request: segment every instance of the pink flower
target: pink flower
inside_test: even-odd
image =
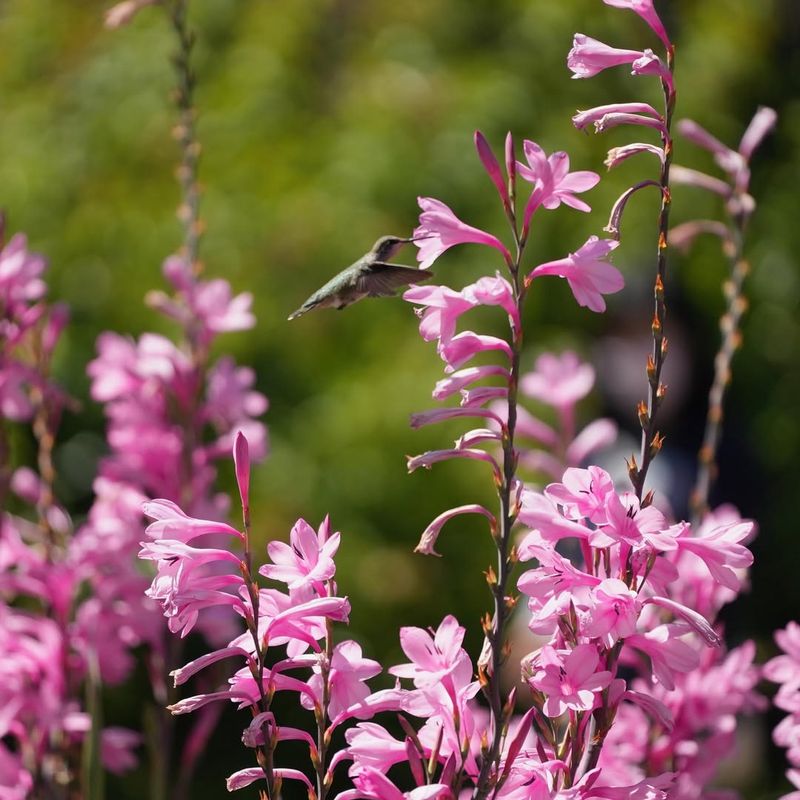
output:
[[[658,56],[654,54],[652,50],[646,49],[639,58],[632,63],[632,74],[637,75],[654,75],[660,78],[667,87],[670,94],[674,94],[674,84],[672,75],[669,69]]]
[[[573,46],[568,55],[567,63],[568,67],[573,73],[573,78],[589,78],[610,67],[632,63],[644,54],[640,51],[627,50],[614,48],[599,41],[580,33],[575,33],[573,42]]]
[[[604,260],[620,243],[616,240],[600,239],[592,235],[579,250],[565,258],[543,264],[535,268],[528,276],[526,280],[529,284],[534,278],[544,275],[555,275],[566,278],[576,300],[580,306],[587,307],[596,312],[603,312],[606,307],[603,295],[620,291],[624,285],[624,280],[620,272]]]
[[[600,661],[596,646],[589,644],[583,644],[568,652],[558,651],[548,645],[540,650],[537,658],[538,668],[530,681],[532,686],[545,694],[546,698],[543,710],[548,717],[555,718],[560,716],[569,709],[576,711],[591,711],[594,705],[596,693],[606,687],[611,682],[612,674],[607,670],[596,671]]]
[[[448,371],[455,371],[480,353],[495,350],[499,351],[506,355],[510,360],[512,356],[511,347],[505,339],[489,335],[477,334],[471,331],[463,331],[449,340],[440,342],[439,351],[442,358],[446,363]]]
[[[523,230],[527,232],[532,214],[541,206],[553,210],[563,203],[577,210],[586,212],[591,210],[589,205],[575,197],[575,193],[582,193],[594,187],[599,181],[599,175],[590,171],[569,172],[569,155],[564,152],[556,152],[548,157],[540,146],[533,141],[525,140],[523,146],[528,166],[518,162],[517,169],[520,176],[534,184],[534,188],[526,206],[524,220]]]
[[[364,798],[368,800],[439,800],[439,798],[452,798],[452,793],[449,787],[443,784],[432,784],[420,786],[407,792],[403,792],[399,789],[380,771],[373,768],[366,768],[355,777],[354,782],[357,788],[340,793],[338,800],[354,800],[354,798]]]
[[[455,334],[457,319],[464,313],[477,305],[476,299],[466,297],[463,292],[457,292],[446,286],[425,285],[427,286],[413,286],[403,294],[403,299],[421,307],[415,311],[421,320],[419,329],[424,341],[440,340],[445,342],[450,340]]]
[[[560,356],[547,352],[537,358],[534,371],[524,374],[520,381],[520,389],[524,394],[558,408],[570,407],[588,394],[594,384],[595,372],[591,364],[581,361],[575,352],[565,351]]]
[[[348,640],[340,643],[334,649],[330,665],[329,685],[330,693],[328,712],[329,719],[333,719],[350,707],[365,700],[371,692],[365,681],[381,673],[381,665],[376,661],[364,658],[360,645],[353,641]],[[322,700],[323,684],[320,666],[314,666],[314,673],[308,681],[308,687],[318,700]],[[314,708],[307,695],[303,695],[301,701],[305,708]]]
[[[452,686],[452,675],[466,673],[468,680],[471,675],[472,667],[468,656],[461,646],[465,631],[451,614],[444,619],[435,633],[426,631],[420,628],[407,627],[401,628],[400,635],[401,648],[412,661],[390,668],[389,672],[397,677],[413,679],[415,686],[425,688],[448,680]]]
[[[564,472],[561,483],[547,485],[545,492],[548,498],[562,505],[567,516],[573,519],[588,518],[597,526],[606,522],[606,498],[614,493],[613,481],[606,471],[596,466],[591,466],[587,469],[569,468]]]
[[[471,513],[481,514],[489,520],[492,532],[496,530],[497,523],[493,514],[484,507],[478,504],[469,504],[453,508],[441,514],[429,524],[423,532],[414,552],[440,556],[435,547],[438,536],[443,526],[450,520],[459,515]]]
[[[636,593],[627,587],[623,581],[613,578],[607,578],[594,588],[591,594],[591,605],[589,609],[589,618],[583,629],[583,633],[592,638],[599,638],[605,647],[611,648],[617,640],[628,636],[635,632],[639,613],[641,609]]]
[[[660,121],[663,126],[663,118],[651,105],[639,102],[630,102],[628,103],[619,103],[597,106],[584,111],[578,111],[572,118],[573,124],[579,131],[591,124],[597,125],[599,121],[610,114],[643,115]]]
[[[657,13],[653,4],[653,0],[602,0],[608,6],[614,6],[614,8],[626,8],[637,14],[644,20],[663,43],[665,47],[669,50],[672,46],[663,23]]]
[[[486,232],[468,225],[457,218],[450,208],[442,202],[433,198],[419,197],[418,202],[422,212],[419,219],[420,224],[414,231],[413,235],[419,251],[417,257],[421,269],[429,268],[441,254],[454,245],[465,243],[476,243],[491,246],[500,251],[507,263],[511,263],[511,256],[507,248],[494,236]]]
[[[380,725],[369,722],[362,722],[345,733],[345,737],[348,744],[347,755],[353,759],[353,765],[350,770],[351,777],[368,769],[375,769],[385,773],[393,765],[405,760],[406,756],[406,749],[405,742],[396,739]]]
[[[696,534],[692,535],[688,529],[677,540],[677,547],[681,550],[691,552],[699,558],[716,581],[734,591],[740,591],[744,570],[753,563],[753,555],[741,542],[750,538],[754,525],[749,521],[738,521],[730,523],[714,525],[704,523]]]
[[[261,575],[287,584],[292,600],[300,602],[327,595],[325,583],[335,575],[335,564],[333,559],[338,549],[341,538],[339,532],[329,535],[330,520],[326,517],[317,533],[303,518],[297,521],[291,531],[289,545],[283,542],[273,541],[268,544],[268,552],[273,564],[263,566],[258,570]]]

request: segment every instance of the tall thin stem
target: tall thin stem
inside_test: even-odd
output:
[[[181,150],[181,160],[177,170],[177,177],[181,190],[181,203],[178,209],[178,217],[184,229],[183,253],[197,275],[202,268],[198,259],[199,244],[203,229],[199,214],[200,190],[197,178],[197,171],[201,148],[196,136],[196,113],[193,96],[196,83],[190,60],[195,38],[187,23],[188,0],[175,0],[171,11],[170,18],[178,43],[178,49],[173,60],[177,82],[174,95],[179,120],[173,132]]]
[[[505,724],[500,674],[506,655],[504,651],[505,626],[514,604],[507,595],[509,581],[513,567],[510,551],[512,529],[518,515],[513,494],[516,480],[517,456],[515,441],[518,387],[523,336],[521,326],[512,323],[511,349],[512,355],[508,386],[506,427],[503,433],[503,481],[498,490],[500,509],[500,528],[497,535],[497,578],[490,584],[494,603],[494,613],[491,621],[485,628],[485,634],[491,649],[491,659],[487,685],[483,688],[489,703],[493,731],[492,740],[484,757],[473,800],[485,800],[492,791],[498,774]],[[519,275],[524,244],[520,242],[513,227],[517,248],[516,257],[510,269],[515,303],[520,320],[525,291],[524,284],[520,284]]]
[[[671,205],[671,196],[669,184],[669,174],[673,151],[673,141],[671,135],[671,126],[675,105],[675,92],[666,82],[662,82],[665,99],[665,129],[661,136],[664,154],[659,181],[662,193],[658,225],[657,270],[654,288],[654,313],[652,322],[653,348],[647,364],[648,388],[647,404],[640,404],[639,415],[642,433],[638,468],[634,459],[629,466],[630,477],[637,499],[642,500],[647,473],[652,460],[659,451],[663,441],[656,424],[657,413],[666,393],[666,387],[661,381],[662,371],[667,352],[667,340],[665,336],[666,305],[665,298],[669,216]],[[667,62],[670,75],[674,70],[674,50],[670,47],[667,53]]]
[[[747,302],[743,292],[743,285],[751,267],[743,254],[745,215],[741,214],[733,218],[729,226],[729,235],[724,244],[730,263],[730,278],[724,284],[726,307],[720,321],[722,340],[714,362],[714,376],[709,393],[708,409],[702,444],[698,454],[698,469],[696,481],[691,496],[692,523],[699,524],[709,507],[709,494],[717,473],[716,459],[722,428],[724,397],[730,381],[732,360],[741,343],[741,319],[747,308]]]

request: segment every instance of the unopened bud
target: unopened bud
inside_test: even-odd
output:
[[[639,401],[637,408],[637,412],[641,428],[645,431],[649,425],[650,419],[646,405],[643,401]]]

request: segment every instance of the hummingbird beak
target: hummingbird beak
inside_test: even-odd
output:
[[[415,242],[420,241],[431,238],[434,238],[434,234],[428,234],[426,235],[418,236],[403,240],[405,242]]]

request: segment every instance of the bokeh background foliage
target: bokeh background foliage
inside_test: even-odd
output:
[[[412,555],[412,548],[428,520],[451,505],[492,497],[481,466],[453,462],[407,477],[403,455],[442,445],[461,428],[410,431],[407,414],[427,407],[442,364],[418,336],[411,310],[401,301],[367,301],[342,314],[322,311],[290,324],[285,318],[310,292],[386,233],[408,234],[416,222],[416,195],[438,196],[474,225],[502,232],[502,211],[474,154],[471,132],[479,127],[498,148],[506,131],[570,153],[574,168],[601,171],[606,149],[631,139],[624,129],[597,138],[574,132],[569,119],[576,109],[630,98],[658,103],[657,86],[614,69],[589,82],[571,81],[564,60],[575,30],[626,48],[656,45],[639,19],[590,0],[292,0],[194,0],[190,19],[198,37],[195,58],[204,218],[208,227],[201,251],[208,270],[255,294],[256,330],[223,338],[223,346],[258,371],[258,386],[270,397],[271,458],[254,474],[254,514],[261,539],[283,537],[300,514],[316,524],[326,512],[343,533],[338,582],[353,603],[352,630],[368,653],[396,664],[399,624],[434,625],[450,610],[472,629],[467,643],[479,649],[478,619],[489,603],[480,577],[492,551],[479,523],[458,522],[441,539],[442,561]],[[12,231],[23,230],[51,262],[51,297],[69,302],[74,316],[55,371],[83,408],[65,419],[57,452],[60,492],[79,518],[89,505],[94,465],[104,449],[102,412],[88,397],[85,369],[99,331],[171,330],[141,302],[148,289],[161,286],[160,262],[179,245],[169,58],[175,45],[160,9],[146,9],[126,30],[104,31],[101,0],[5,0],[0,8],[0,198]],[[800,5],[794,0],[666,0],[658,6],[677,43],[678,117],[690,116],[734,145],[759,103],[779,111],[779,128],[756,158],[753,190],[759,204],[749,237],[751,310],[745,322],[745,349],[736,357],[716,500],[731,500],[761,524],[752,595],[735,607],[727,622],[735,640],[754,635],[767,652],[771,630],[798,613],[796,491],[799,479],[800,242]],[[611,414],[627,431],[635,431],[635,404],[644,391],[643,363],[649,319],[657,197],[641,193],[629,208],[616,261],[629,283],[601,318],[575,306],[563,281],[542,282],[528,306],[528,364],[544,348],[572,347],[605,365],[606,375],[586,412]],[[702,242],[689,259],[673,254],[668,285],[673,395],[664,423],[668,442],[661,475],[680,514],[703,422],[725,267],[715,242]],[[538,262],[560,257],[601,229],[614,198],[654,164],[633,160],[606,177],[588,198],[595,212],[585,217],[561,210],[538,223],[531,251]],[[458,287],[497,267],[480,247],[448,252],[434,267],[439,279]],[[233,725],[214,738],[214,757],[203,764],[211,797],[219,794],[223,774],[246,761]],[[720,212],[714,202],[683,188],[675,190],[674,221]],[[711,161],[678,141],[676,162],[708,169]],[[112,710],[136,725],[128,697],[112,696]],[[119,797],[141,795],[141,775],[119,787]],[[19,435],[18,453],[25,458],[30,445]]]

